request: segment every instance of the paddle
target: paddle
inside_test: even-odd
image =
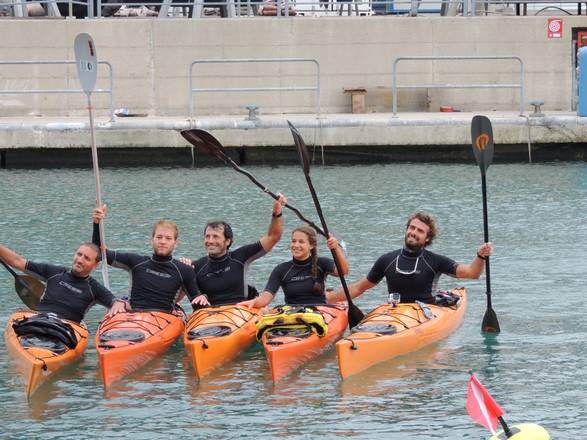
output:
[[[231,166],[237,171],[245,175],[254,183],[266,193],[270,195],[275,201],[280,197],[274,193],[256,179],[251,173],[237,165],[230,157],[220,142],[212,134],[200,129],[191,129],[181,131],[181,135],[200,152],[216,157],[226,164]],[[303,216],[301,212],[290,204],[286,204],[285,207],[293,211],[301,221],[305,222],[317,231],[321,236],[327,237],[326,233],[317,225]]]
[[[328,237],[328,228],[316,193],[310,177],[310,164],[308,152],[305,144],[300,134],[290,121],[287,121],[297,148],[305,177],[318,215],[325,233]],[[352,299],[337,256],[335,250],[331,249],[331,253],[349,306],[348,311],[349,328],[353,328],[364,318],[364,314],[357,306],[353,304]]]
[[[28,275],[18,275],[10,266],[0,259],[0,263],[8,270],[15,279],[15,290],[25,305],[32,310],[37,310],[38,305],[45,289],[44,283],[33,277]]]
[[[78,76],[83,90],[87,97],[91,138],[91,147],[96,190],[96,201],[98,208],[102,207],[101,190],[98,160],[97,150],[95,140],[93,116],[92,112],[91,95],[96,82],[97,72],[97,58],[95,46],[92,37],[86,33],[80,33],[75,37],[74,47]],[[102,276],[105,287],[109,289],[109,282],[106,252],[104,225],[102,219],[99,224],[99,229],[101,244],[102,266]]]
[[[489,242],[488,231],[487,199],[486,178],[486,171],[493,159],[494,147],[491,122],[487,117],[477,115],[472,119],[471,130],[473,153],[481,171],[483,209],[484,242]],[[487,308],[482,321],[482,331],[490,333],[500,333],[500,328],[496,314],[491,304],[490,267],[489,257],[485,259],[486,279],[486,286]]]

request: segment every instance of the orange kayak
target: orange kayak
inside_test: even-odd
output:
[[[22,310],[16,312],[9,318],[5,333],[6,347],[13,358],[17,369],[24,380],[27,396],[31,396],[37,388],[57,371],[79,359],[87,349],[88,331],[84,323],[79,324],[72,321],[59,318],[52,314],[42,314],[28,310]]]
[[[262,334],[261,339],[270,366],[273,382],[277,382],[302,365],[315,358],[341,337],[348,325],[347,304],[337,304],[335,305],[328,305],[306,306],[314,309],[322,316],[327,328],[321,336],[312,329],[313,325],[309,324],[294,324],[270,328]]]
[[[418,303],[402,303],[395,306],[388,304],[381,305],[368,314],[353,330],[351,334],[340,341],[336,345],[340,376],[344,378],[360,372],[373,365],[416,350],[447,337],[459,327],[463,320],[467,302],[466,289],[458,288],[450,292],[457,301],[454,305],[442,306]]]
[[[96,337],[96,346],[104,385],[107,389],[112,383],[137,370],[164,352],[174,343],[184,330],[185,323],[183,314],[173,314],[156,311],[148,311],[144,312],[130,312],[120,313],[105,319],[100,323]]]
[[[196,311],[191,314],[185,329],[183,339],[186,350],[192,360],[197,377],[201,378],[220,366],[233,360],[243,351],[252,344],[255,339],[258,310],[234,305],[207,307]]]

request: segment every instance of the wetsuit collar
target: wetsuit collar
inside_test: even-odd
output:
[[[166,256],[161,256],[154,254],[151,257],[153,261],[160,262],[168,262],[172,260],[174,256],[170,255]]]
[[[421,248],[417,250],[413,251],[409,249],[408,249],[404,246],[401,251],[401,255],[407,257],[411,258],[415,258],[420,257],[423,253],[424,248]]]
[[[213,262],[221,262],[227,259],[228,257],[228,252],[223,255],[219,257],[213,256],[208,255],[209,260]]]
[[[70,270],[69,273],[74,279],[81,280],[85,280],[89,278],[91,276],[89,275],[85,276],[85,277],[77,275]]]
[[[311,255],[310,257],[304,260],[299,260],[295,258],[292,258],[292,261],[297,265],[306,265],[310,263],[312,258]]]

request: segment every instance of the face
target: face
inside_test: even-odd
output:
[[[161,257],[165,257],[171,255],[175,249],[177,242],[175,235],[175,231],[170,228],[162,226],[158,226],[152,238],[152,242],[153,250],[154,254]]]
[[[295,231],[292,235],[290,246],[291,251],[294,258],[298,260],[304,260],[310,257],[311,251],[313,247],[310,243],[308,236],[304,233],[300,231]]]
[[[409,224],[406,230],[405,239],[405,245],[408,249],[413,250],[424,248],[428,243],[428,234],[430,229],[428,225],[416,218],[415,217]]]
[[[98,263],[97,258],[99,253],[93,248],[88,246],[82,245],[77,250],[74,255],[72,266],[72,273],[77,276],[81,277],[85,277],[89,276]]]
[[[209,256],[216,257],[220,257],[226,254],[230,243],[230,239],[225,238],[224,233],[224,227],[214,228],[208,227],[205,231],[204,240],[204,244],[206,251]]]

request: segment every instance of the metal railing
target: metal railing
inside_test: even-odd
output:
[[[524,80],[524,64],[521,58],[516,56],[413,56],[409,57],[400,57],[396,59],[393,64],[392,75],[392,87],[393,105],[392,112],[395,117],[397,114],[397,101],[398,89],[419,88],[485,88],[489,89],[498,88],[505,88],[520,89],[520,115],[524,114],[524,95],[525,91]],[[440,61],[451,61],[462,60],[467,61],[490,60],[511,60],[518,61],[520,65],[520,81],[518,84],[514,83],[510,84],[450,84],[424,84],[402,85],[397,85],[397,66],[402,61]]]
[[[222,92],[267,92],[284,91],[289,92],[314,91],[316,95],[316,114],[320,115],[320,67],[317,59],[305,58],[263,58],[255,59],[246,58],[242,59],[209,59],[195,60],[190,64],[188,73],[189,83],[189,115],[192,120],[195,108],[194,101],[194,94],[199,93]],[[298,86],[294,85],[290,86],[260,87],[200,87],[194,88],[193,79],[193,71],[195,66],[207,64],[235,64],[237,63],[310,63],[314,65],[316,70],[315,75],[315,85],[311,86]]]
[[[0,95],[12,95],[45,94],[82,94],[85,92],[81,89],[59,89],[49,88],[47,89],[0,89]],[[114,118],[114,108],[113,85],[113,68],[109,61],[98,61],[98,63],[108,67],[108,74],[109,88],[105,89],[101,88],[94,89],[92,93],[108,93],[110,96],[110,117],[112,121]],[[61,61],[57,60],[53,61],[20,61],[12,60],[10,61],[0,60],[0,66],[7,65],[69,65],[76,64],[76,61],[71,61],[65,60]]]

